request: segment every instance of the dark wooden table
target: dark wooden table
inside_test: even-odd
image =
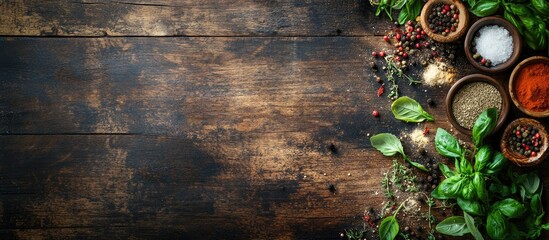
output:
[[[394,119],[390,111],[390,99],[376,96],[378,84],[369,65],[372,51],[390,47],[381,38],[392,26],[386,17],[376,18],[368,1],[351,0],[295,1],[234,0],[76,1],[28,1],[0,0],[0,177],[0,239],[337,239],[344,230],[362,228],[364,211],[370,208],[380,209],[384,199],[380,183],[383,173],[390,169],[392,158],[384,157],[369,145],[369,135],[386,131],[399,135],[419,127],[452,129],[446,117],[443,102],[450,86],[436,87],[401,85],[401,94],[414,98],[424,105],[427,98],[433,98],[438,105],[425,108],[436,117],[435,123],[409,124]],[[459,77],[475,72],[459,54],[457,61],[463,63]],[[547,161],[540,168],[545,184],[549,183]],[[431,142],[427,149],[429,158],[439,159]],[[405,150],[418,159],[411,146],[404,140]],[[371,116],[373,109],[381,113],[378,119]],[[510,118],[520,116],[514,108]]]

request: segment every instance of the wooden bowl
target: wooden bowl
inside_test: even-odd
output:
[[[440,42],[452,42],[458,39],[466,33],[469,21],[469,17],[467,8],[463,4],[460,0],[429,0],[423,7],[420,16],[420,20],[422,27],[428,36],[434,40]],[[439,3],[448,4],[454,4],[459,11],[459,22],[455,32],[451,32],[446,36],[439,34],[433,32],[429,25],[428,18],[431,12],[433,7]]]
[[[462,87],[468,84],[476,82],[484,82],[493,85],[497,89],[500,94],[502,98],[502,106],[501,110],[499,114],[498,121],[492,133],[493,133],[501,129],[508,115],[510,107],[509,99],[508,99],[505,88],[496,80],[492,78],[485,75],[479,74],[472,74],[462,78],[455,83],[450,89],[447,96],[445,104],[446,106],[446,113],[449,120],[452,125],[460,132],[466,135],[471,136],[473,131],[464,127],[459,124],[454,115],[452,109],[452,103],[455,96],[459,91]]]
[[[469,29],[466,36],[465,41],[464,48],[467,59],[474,67],[480,70],[490,73],[497,73],[505,70],[510,68],[518,59],[522,48],[522,41],[519,33],[512,23],[500,17],[493,16],[483,18],[474,23]],[[513,41],[513,52],[507,61],[503,63],[499,64],[495,66],[487,67],[482,65],[473,58],[473,54],[471,50],[472,45],[471,42],[473,41],[474,37],[478,30],[485,26],[489,26],[490,25],[496,25],[504,27],[509,33],[512,37]]]
[[[549,151],[548,150],[549,143],[547,131],[543,124],[533,119],[527,118],[520,118],[511,122],[506,128],[500,142],[500,146],[504,155],[507,158],[515,164],[519,166],[533,166],[538,164],[542,162],[547,156]],[[514,132],[517,125],[531,125],[538,129],[542,139],[543,144],[541,148],[539,153],[534,157],[528,157],[521,155],[517,153],[508,146],[507,141],[508,138],[511,137]]]
[[[515,81],[519,74],[522,69],[526,66],[537,63],[544,63],[549,66],[549,58],[541,56],[535,56],[526,59],[519,63],[514,69],[510,77],[509,84],[509,91],[511,98],[513,102],[519,109],[521,111],[530,116],[542,118],[543,117],[549,117],[549,109],[545,111],[533,111],[526,108],[518,101],[515,91],[516,87],[515,85]]]

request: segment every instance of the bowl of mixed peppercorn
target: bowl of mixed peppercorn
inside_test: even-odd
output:
[[[542,162],[548,155],[547,150],[549,143],[546,129],[543,124],[536,120],[528,118],[520,118],[511,122],[506,128],[500,143],[500,146],[504,155],[515,164],[519,166],[533,166]]]
[[[468,23],[469,19],[468,12],[466,8],[460,0],[431,0],[425,4],[421,12],[420,18],[421,24],[428,36],[434,40],[440,42],[452,42],[460,38],[467,30]]]

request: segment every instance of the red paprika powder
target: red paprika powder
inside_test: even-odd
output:
[[[515,94],[517,99],[523,107],[529,110],[537,112],[541,112],[549,110],[549,65],[542,63],[535,63],[526,66],[522,69],[515,80],[514,89],[515,87]]]

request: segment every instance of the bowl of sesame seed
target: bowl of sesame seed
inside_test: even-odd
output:
[[[498,120],[493,132],[498,131],[503,125],[507,117],[510,107],[510,103],[504,87],[496,80],[488,76],[480,74],[473,74],[464,77],[456,82],[449,90],[446,100],[446,112],[449,120],[453,127],[463,134],[471,135],[474,122],[483,111],[489,108],[496,108],[499,115]]]

